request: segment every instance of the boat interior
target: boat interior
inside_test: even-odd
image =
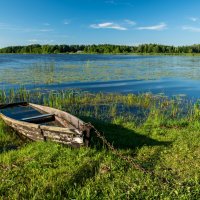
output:
[[[0,112],[4,115],[10,118],[21,121],[38,124],[45,125],[54,126],[63,127],[60,123],[56,121],[55,116],[54,114],[45,113],[45,112],[37,110],[29,105],[28,103],[24,102],[20,103],[10,104],[0,106]]]

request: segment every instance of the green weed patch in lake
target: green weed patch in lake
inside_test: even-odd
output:
[[[32,63],[27,64],[22,62],[20,66],[1,66],[0,71],[0,82],[2,85],[7,84],[30,85],[34,86],[40,84],[56,84],[74,82],[83,82],[102,81],[125,80],[155,80],[163,78],[175,78],[188,79],[199,80],[200,75],[199,64],[199,57],[164,57],[154,56],[148,57],[136,56],[130,57],[126,56],[125,59],[119,59],[115,60],[114,58],[105,60],[90,60],[81,62],[79,61],[68,61],[60,63],[52,61],[53,62],[46,62],[42,60],[41,62],[35,61]]]
[[[107,94],[91,94],[83,92],[68,91],[54,92],[47,94],[42,94],[38,92],[38,99],[34,94],[22,89],[21,94],[15,93],[14,96],[17,96],[18,100],[34,99],[38,102],[68,111],[80,117],[86,121],[90,121],[106,138],[109,142],[113,144],[118,151],[125,156],[130,156],[139,166],[154,174],[140,172],[116,156],[94,135],[92,137],[92,144],[90,148],[72,149],[58,144],[46,142],[33,142],[22,146],[18,149],[12,149],[0,152],[0,198],[17,199],[134,199],[198,199],[200,192],[200,171],[199,167],[200,161],[200,137],[199,126],[200,110],[199,103],[192,104],[188,101],[187,108],[187,112],[182,110],[182,104],[186,100],[179,98],[169,99],[163,96],[154,96],[150,94],[133,95]],[[0,140],[0,144],[14,144],[12,133],[10,129],[5,130],[1,121],[0,126],[1,133]],[[135,107],[143,113],[145,117],[142,121],[135,120],[137,114],[131,111]],[[9,101],[10,94],[8,92],[2,99]],[[127,109],[121,111],[121,105]],[[6,140],[5,137],[12,138]]]

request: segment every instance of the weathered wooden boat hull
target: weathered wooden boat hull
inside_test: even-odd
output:
[[[66,112],[57,109],[39,105],[29,103],[28,105],[37,110],[43,113],[46,113],[55,115],[55,120],[60,123],[62,127],[42,125],[43,124],[36,124],[22,121],[13,119],[4,115],[4,114],[0,113],[0,117],[4,120],[4,122],[15,130],[20,134],[34,141],[52,141],[68,145],[74,147],[88,146],[89,145],[89,141],[91,128],[88,126],[86,126],[84,122],[76,117]]]

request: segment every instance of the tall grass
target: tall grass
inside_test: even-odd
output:
[[[0,197],[3,199],[198,199],[200,195],[200,136],[199,127],[200,109],[199,102],[192,103],[184,99],[176,98],[170,99],[163,96],[154,96],[150,94],[133,95],[109,94],[91,94],[74,90],[47,93],[43,94],[42,92],[31,93],[23,89],[19,91],[0,92],[0,103],[18,100],[37,102],[64,110],[76,115],[85,120],[86,122],[91,121],[104,135],[109,142],[113,144],[120,153],[126,156],[130,156],[138,165],[153,173],[143,173],[135,169],[114,155],[106,147],[94,134],[92,137],[92,144],[90,148],[72,149],[58,144],[46,142],[38,142],[23,144],[23,146],[10,129],[0,123],[0,145],[5,145],[0,154]],[[14,144],[17,146],[17,150],[5,147]]]

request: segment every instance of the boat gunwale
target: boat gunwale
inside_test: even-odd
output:
[[[64,127],[60,127],[52,126],[42,125],[33,123],[25,122],[8,117],[1,113],[0,112],[0,117],[6,122],[8,122],[16,124],[27,127],[40,129],[45,130],[58,132],[67,133],[76,134],[74,133],[78,134],[77,129],[73,128],[75,129],[71,129]],[[75,132],[72,132],[73,131]]]

